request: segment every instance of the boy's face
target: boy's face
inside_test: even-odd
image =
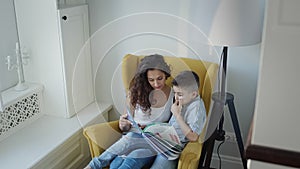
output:
[[[185,105],[192,101],[197,95],[197,92],[195,91],[192,92],[185,89],[177,86],[173,86],[174,93],[175,97],[175,100],[178,100],[181,105]]]

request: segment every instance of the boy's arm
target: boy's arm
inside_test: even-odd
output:
[[[197,141],[197,140],[199,136],[197,133],[193,132],[193,131],[185,122],[183,118],[180,114],[182,106],[179,101],[174,101],[176,102],[172,105],[171,110],[175,118],[181,129],[183,133],[189,141]]]

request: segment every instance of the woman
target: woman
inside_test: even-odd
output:
[[[149,55],[142,59],[137,69],[137,72],[131,82],[129,87],[128,100],[131,109],[134,113],[134,119],[139,122],[143,126],[152,122],[166,122],[170,117],[170,113],[171,99],[168,105],[167,105],[170,94],[172,95],[171,88],[165,84],[168,77],[170,77],[170,67],[166,63],[161,55]],[[127,115],[126,113],[120,117],[119,126],[122,131],[128,131],[131,127],[131,123],[127,119]]]
[[[173,93],[170,87],[165,84],[168,77],[170,77],[170,68],[164,60],[163,56],[155,54],[144,57],[141,61],[139,65],[136,73],[130,84],[127,102],[133,113],[134,120],[143,128],[146,125],[152,122],[167,122],[171,115],[170,111],[172,103]],[[119,121],[119,126],[121,130],[128,133],[121,138],[98,157],[93,159],[86,168],[101,168],[110,164],[108,163],[114,159],[116,159],[111,163],[110,168],[142,168],[136,163],[130,163],[142,152],[144,156],[143,160],[150,161],[156,156],[154,151],[142,148],[146,146],[147,142],[142,139],[140,135],[136,133],[136,129],[131,127],[131,123],[127,118],[126,112],[123,116],[122,114]],[[146,162],[140,160],[142,165]],[[130,166],[130,164],[135,164],[135,166]],[[121,156],[125,156],[125,158],[121,158]]]

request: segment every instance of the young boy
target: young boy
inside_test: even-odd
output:
[[[203,100],[200,97],[198,93],[199,85],[199,77],[195,72],[191,71],[183,71],[175,77],[175,78],[172,82],[174,92],[175,96],[175,101],[171,108],[171,111],[173,114],[169,122],[175,128],[177,132],[181,142],[184,146],[190,141],[196,141],[201,133],[206,121],[206,112]],[[171,168],[176,168],[178,160],[169,160],[165,159],[162,155],[158,155],[155,160],[151,168],[155,169],[160,168],[168,169]]]

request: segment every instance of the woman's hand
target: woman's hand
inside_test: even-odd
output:
[[[127,114],[124,114],[120,116],[119,123],[119,127],[121,131],[128,131],[131,127],[131,123],[128,119],[127,120],[128,116]]]

